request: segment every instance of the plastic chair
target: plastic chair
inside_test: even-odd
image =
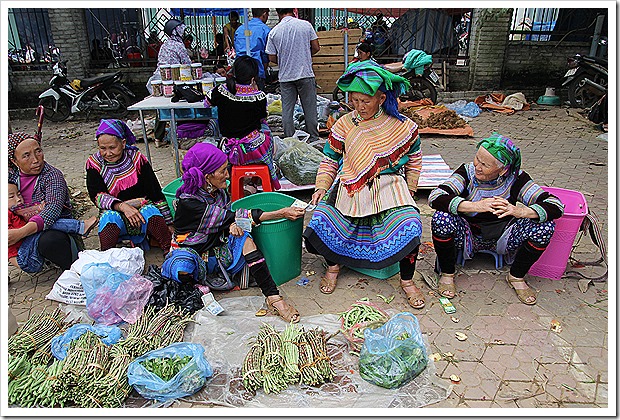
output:
[[[231,174],[231,200],[234,201],[244,197],[243,188],[243,179],[249,177],[259,177],[261,180],[264,193],[273,191],[270,174],[267,165],[259,165],[232,166]]]

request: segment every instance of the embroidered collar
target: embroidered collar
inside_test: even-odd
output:
[[[362,118],[357,110],[356,109],[355,114],[352,118],[352,122],[357,126],[362,121],[367,121],[376,119],[380,117],[384,112],[382,107],[381,106],[376,114],[375,114],[370,118],[366,120]]]

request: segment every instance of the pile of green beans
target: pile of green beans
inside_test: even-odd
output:
[[[384,324],[389,318],[385,313],[368,302],[360,301],[353,303],[348,311],[339,313],[341,320],[341,331],[350,344],[353,349],[352,353],[356,353],[361,349],[364,338],[364,330],[367,328],[377,328]]]
[[[58,307],[53,313],[49,314],[43,311],[37,315],[31,316],[24,326],[15,334],[8,339],[8,353],[14,355],[18,355],[31,352],[44,345],[55,336],[63,329],[65,316]]]
[[[255,341],[251,347],[243,362],[242,373],[244,387],[249,391],[253,392],[261,388],[267,393],[279,393],[289,385],[303,383],[314,386],[333,380],[335,374],[331,366],[330,359],[327,354],[326,335],[324,331],[318,330],[305,331],[294,324],[290,324],[280,335],[271,325],[263,324]]]

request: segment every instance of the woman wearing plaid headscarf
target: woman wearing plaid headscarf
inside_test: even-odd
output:
[[[439,281],[439,291],[442,296],[452,298],[457,294],[454,286],[456,250],[462,251],[464,259],[471,259],[474,253],[481,250],[489,250],[508,255],[508,260],[514,259],[507,280],[521,302],[530,305],[536,304],[536,293],[525,283],[524,276],[540,257],[550,242],[555,226],[553,220],[562,216],[564,207],[561,201],[534,183],[528,174],[520,169],[521,163],[520,149],[508,138],[495,132],[491,136],[480,141],[473,162],[461,165],[448,180],[429,194],[429,205],[436,210],[432,218],[431,228],[433,241],[441,274]]]
[[[39,272],[43,270],[45,260],[52,262],[64,270],[69,269],[71,265],[77,258],[78,251],[84,248],[79,236],[56,230],[52,226],[60,219],[73,219],[67,183],[62,172],[45,161],[41,144],[32,136],[21,132],[9,134],[8,143],[9,169],[9,183],[16,184],[23,198],[25,205],[37,206],[42,209],[30,218],[22,227],[8,230],[8,246],[16,244],[28,237],[31,244],[28,255],[22,255],[17,259],[21,269],[30,273]]]
[[[332,293],[336,287],[340,266],[379,270],[398,263],[400,267],[401,285],[410,306],[417,309],[424,307],[424,296],[414,283],[413,278],[422,229],[419,212],[413,199],[421,169],[422,157],[417,125],[398,112],[397,97],[409,87],[407,80],[367,61],[351,64],[337,82],[338,88],[350,94],[355,110],[337,120],[332,129],[323,151],[325,156],[319,167],[315,184],[316,189],[311,202],[318,205],[304,233],[306,247],[309,252],[323,256],[328,266],[327,271],[321,282],[320,291],[327,294]]]
[[[158,180],[147,158],[134,145],[136,138],[124,122],[112,119],[102,119],[96,134],[98,152],[90,156],[86,163],[87,187],[89,195],[96,207],[103,211],[100,218],[98,232],[102,251],[112,248],[121,240],[129,240],[135,245],[148,249],[147,235],[154,239],[165,253],[169,252],[172,227],[172,217]]]

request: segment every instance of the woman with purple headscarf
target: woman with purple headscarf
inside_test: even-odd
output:
[[[536,295],[524,280],[525,275],[542,254],[550,242],[555,226],[553,220],[563,216],[563,204],[558,198],[545,191],[531,179],[529,175],[521,169],[521,150],[507,137],[494,133],[489,137],[481,140],[477,146],[477,152],[472,162],[461,165],[448,180],[429,194],[429,205],[436,210],[431,221],[432,237],[441,275],[438,286],[439,294],[450,299],[456,296],[455,275],[456,249],[462,251],[464,259],[471,259],[474,253],[481,250],[489,250],[508,255],[508,260],[514,259],[507,277],[508,284],[515,290],[519,301],[530,306],[536,303]]]
[[[247,231],[264,221],[284,218],[294,220],[304,216],[304,209],[289,207],[280,210],[268,212],[257,209],[232,211],[230,199],[226,189],[229,177],[227,156],[213,144],[199,143],[189,149],[183,160],[183,184],[177,192],[178,199],[174,221],[175,230],[172,247],[189,247],[205,258],[214,255],[230,275],[238,274],[247,264],[250,273],[262,291],[269,309],[288,322],[298,322],[300,318],[298,311],[284,301],[280,295],[262,254]]]
[[[121,240],[129,240],[135,245],[148,249],[147,235],[154,239],[165,253],[169,252],[172,228],[166,226],[172,224],[172,217],[160,185],[147,158],[134,145],[136,138],[126,124],[119,120],[103,119],[96,133],[98,152],[90,156],[86,163],[87,187],[89,195],[94,204],[102,211],[98,232],[102,251],[112,248]]]

